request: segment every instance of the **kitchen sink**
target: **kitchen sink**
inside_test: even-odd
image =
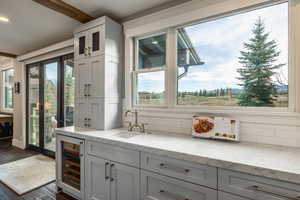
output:
[[[144,133],[137,132],[123,131],[125,132],[121,132],[114,135],[121,138],[128,138],[128,139],[136,136],[144,134]]]

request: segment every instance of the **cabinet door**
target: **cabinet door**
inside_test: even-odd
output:
[[[84,98],[76,98],[75,101],[76,106],[75,113],[75,126],[77,127],[88,128],[87,125],[87,121],[90,115],[89,113],[90,107],[89,102]]]
[[[102,130],[105,128],[104,125],[105,121],[104,116],[104,99],[94,98],[90,98],[89,103],[90,103],[89,118],[89,128],[100,130]]]
[[[131,167],[120,164],[112,163],[111,166],[111,173],[110,177],[111,185],[111,200],[139,200],[139,192],[140,188],[139,175],[139,170],[136,168]]]
[[[92,97],[104,97],[105,88],[105,84],[104,77],[105,79],[104,64],[104,57],[102,56],[98,57],[95,57],[91,58],[89,62],[90,70],[90,78],[91,76],[90,84],[88,87],[88,92],[91,98]]]
[[[104,25],[101,25],[94,28],[89,31],[89,45],[88,49],[89,53],[89,56],[98,56],[104,53],[104,49],[105,45],[104,40]]]
[[[89,93],[89,85],[91,82],[91,75],[90,64],[88,59],[84,59],[76,62],[75,71],[76,87],[75,85],[76,93],[76,97],[79,98],[88,97]]]
[[[75,35],[74,47],[75,49],[75,59],[82,59],[87,57],[88,55],[88,47],[89,35],[87,31],[83,32],[82,32]]]
[[[109,169],[110,165],[109,161],[99,158],[91,156],[87,156],[86,159],[86,200],[108,200],[110,199],[109,194],[110,188]]]

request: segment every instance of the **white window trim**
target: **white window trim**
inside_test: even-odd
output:
[[[167,63],[163,66],[143,69],[139,69],[139,61],[138,57],[139,45],[139,40],[155,36],[157,36],[165,34],[166,36],[166,46],[168,42],[168,36],[167,31],[163,31],[161,32],[160,32],[149,34],[144,35],[139,37],[135,37],[134,40],[135,45],[134,56],[134,65],[132,73],[132,86],[133,93],[132,97],[133,107],[139,108],[148,107],[152,107],[156,108],[163,107],[167,107],[168,103],[167,98],[168,97],[166,85],[167,75],[168,64],[167,61],[168,61],[167,56],[165,62]],[[164,71],[165,76],[164,78],[165,92],[165,96],[164,103],[162,104],[138,104],[137,101],[137,75],[140,73],[154,72],[158,72],[159,71]],[[166,50],[167,52],[167,47]]]
[[[2,84],[1,91],[1,110],[2,112],[13,113],[14,109],[12,109],[14,108],[10,109],[4,107],[5,102],[4,98],[5,100],[4,88],[5,84],[4,83],[4,73],[5,71],[13,69],[14,71],[14,67],[10,66],[6,67],[5,67],[1,69],[1,86]],[[12,95],[14,95],[14,89],[13,87],[13,91]]]
[[[300,118],[300,60],[299,56],[300,50],[300,20],[299,16],[300,10],[300,0],[294,0],[264,1],[258,1],[250,6],[241,7],[238,0],[230,0],[231,7],[235,1],[238,4],[237,8],[232,8],[231,11],[224,11],[220,9],[220,14],[209,17],[199,18],[196,23],[207,21],[249,11],[274,4],[289,2],[289,108],[247,107],[203,106],[195,106],[177,105],[177,86],[173,84],[178,82],[176,81],[177,71],[177,64],[176,53],[171,51],[177,51],[173,44],[176,44],[176,28],[195,23],[195,17],[193,14],[191,21],[183,17],[177,20],[182,22],[182,23],[172,27],[168,27],[167,36],[167,55],[166,84],[166,89],[167,105],[163,106],[155,106],[154,110],[162,112],[187,113],[203,113],[222,114],[251,115],[258,115],[280,117],[284,117],[288,116]],[[128,33],[125,39],[125,68],[127,76],[125,78],[126,91],[125,92],[125,107],[128,109],[149,110],[149,107],[140,105],[138,106],[133,103],[131,98],[134,91],[132,84],[132,73],[133,59],[134,54],[133,49],[134,43],[131,27],[134,22],[131,23],[127,31],[125,23],[125,34]],[[144,24],[140,29],[136,28],[132,28],[138,32],[136,36],[140,35]],[[158,16],[149,16],[153,18]],[[170,24],[175,23],[170,21]],[[172,20],[171,16],[169,20]],[[140,21],[136,23],[141,23]]]

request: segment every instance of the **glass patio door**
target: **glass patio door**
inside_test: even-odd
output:
[[[58,68],[59,62],[58,60],[54,60],[44,64],[43,66],[44,76],[43,99],[44,111],[43,115],[44,141],[44,148],[47,150],[53,151],[54,153],[56,146],[55,135],[54,131],[58,126],[58,119],[59,121],[58,112],[58,104],[57,106],[58,100]]]
[[[33,149],[51,156],[53,156],[56,148],[56,139],[54,131],[57,127],[69,126],[73,125],[74,97],[74,87],[75,83],[73,69],[74,71],[73,60],[73,56],[69,55],[45,61],[27,66],[27,146],[31,149]]]
[[[39,65],[33,65],[27,68],[27,76],[28,80],[27,85],[28,90],[27,97],[27,118],[28,134],[28,144],[33,146],[38,147],[40,143],[40,132],[39,128],[40,114],[40,104],[41,106],[39,99],[40,95],[40,70]]]

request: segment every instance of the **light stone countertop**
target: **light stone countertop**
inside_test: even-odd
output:
[[[140,151],[169,157],[178,159],[207,165],[246,173],[275,179],[300,184],[300,148],[293,148],[281,146],[259,144],[244,142],[237,143],[222,141],[209,140],[196,138],[186,135],[176,135],[163,133],[159,134],[142,134],[129,138],[124,138],[117,135],[128,131],[124,129],[116,129],[103,131],[87,130],[71,127],[55,129],[57,133],[73,137],[105,143]]]

